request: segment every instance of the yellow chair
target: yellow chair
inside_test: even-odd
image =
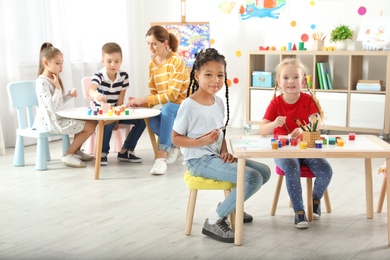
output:
[[[190,235],[191,233],[194,214],[198,190],[224,190],[225,198],[229,195],[231,191],[236,185],[233,183],[215,180],[191,175],[187,170],[184,175],[184,180],[187,186],[190,190],[186,217],[185,232],[186,235]],[[229,221],[231,225],[232,230],[234,230],[234,224],[235,214],[233,210],[229,217]]]

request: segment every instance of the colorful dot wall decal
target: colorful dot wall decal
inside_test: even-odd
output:
[[[294,27],[296,26],[296,21],[291,21],[291,26]]]
[[[310,5],[313,6],[315,5],[315,1],[310,1]]]
[[[229,88],[232,84],[231,80],[229,79],[227,79],[227,84]]]
[[[210,39],[210,44],[215,44],[215,40],[214,39]]]
[[[309,36],[307,34],[303,34],[301,35],[301,39],[303,42],[307,42],[309,40]]]
[[[234,78],[233,81],[235,84],[238,84],[239,80],[238,78]]]
[[[362,15],[366,14],[366,10],[367,11],[365,7],[363,6],[362,6],[358,8],[358,14],[360,15]]]
[[[236,56],[239,57],[240,57],[242,53],[240,52],[242,51],[236,51]]]
[[[316,29],[316,25],[314,24],[313,23],[310,27],[312,28],[310,29],[314,29],[312,30]]]

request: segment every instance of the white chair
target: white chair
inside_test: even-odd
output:
[[[118,126],[116,130],[114,128],[115,141],[114,152],[119,152],[121,149],[124,141],[123,140],[122,135],[125,134],[126,138],[129,133],[131,129],[132,125],[124,124],[118,124]],[[82,83],[83,94],[84,98],[90,101],[90,105],[92,108],[94,100],[88,95],[88,91],[90,87],[91,83],[92,77],[84,77],[83,76],[81,84]],[[90,154],[94,154],[95,152],[95,147],[96,141],[95,134],[92,134],[87,140],[84,145],[84,149],[86,153]]]
[[[33,123],[34,123],[36,107],[38,106],[38,101],[36,93],[36,85],[35,81],[28,81],[12,82],[7,85],[7,89],[10,102],[13,107],[17,109],[18,120],[19,126],[16,130],[16,137],[15,150],[13,162],[14,166],[25,166],[24,145],[24,137],[37,138],[36,157],[36,170],[47,170],[47,161],[50,161],[50,154],[48,138],[56,136],[62,136],[63,152],[64,155],[68,149],[70,144],[68,135],[64,134],[52,134],[48,132],[42,132],[32,128]]]

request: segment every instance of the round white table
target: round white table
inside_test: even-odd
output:
[[[88,113],[88,107],[77,107],[79,108],[74,108],[58,111],[57,114],[62,117],[84,120],[97,120],[98,122],[97,141],[95,149],[96,149],[95,156],[95,179],[99,179],[100,173],[100,166],[102,149],[102,145],[104,129],[104,125],[108,124],[115,121],[123,120],[140,119],[144,119],[148,130],[149,135],[155,155],[157,157],[158,150],[156,138],[154,132],[150,129],[149,122],[150,118],[158,115],[162,112],[158,109],[148,108],[131,108],[129,115],[125,115],[125,112],[121,112],[120,115],[109,115],[106,113],[94,115],[92,110],[91,116]]]

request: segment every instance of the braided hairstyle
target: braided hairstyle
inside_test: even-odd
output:
[[[226,126],[227,126],[230,118],[229,111],[229,93],[228,88],[226,68],[227,64],[224,56],[220,54],[219,54],[217,50],[213,48],[209,48],[199,52],[196,56],[190,75],[190,81],[189,86],[187,92],[187,97],[188,97],[199,89],[199,85],[195,78],[195,71],[200,72],[202,66],[211,61],[218,62],[224,65],[225,71],[225,78],[224,82],[226,87],[225,89],[225,93],[227,113],[227,119],[225,125]],[[226,130],[226,128],[225,127],[224,134]]]
[[[299,59],[293,58],[286,58],[281,61],[276,67],[275,81],[275,85],[273,98],[277,97],[276,96],[277,91],[280,91],[282,94],[282,91],[280,87],[277,83],[279,78],[280,78],[280,74],[283,67],[283,66],[288,65],[296,66],[297,67],[301,70],[302,74],[301,76],[304,77],[304,84],[316,105],[319,112],[320,117],[322,120],[324,116],[324,112],[321,106],[317,97],[312,89],[310,89],[307,83],[307,79],[306,75],[307,69],[304,65]]]

